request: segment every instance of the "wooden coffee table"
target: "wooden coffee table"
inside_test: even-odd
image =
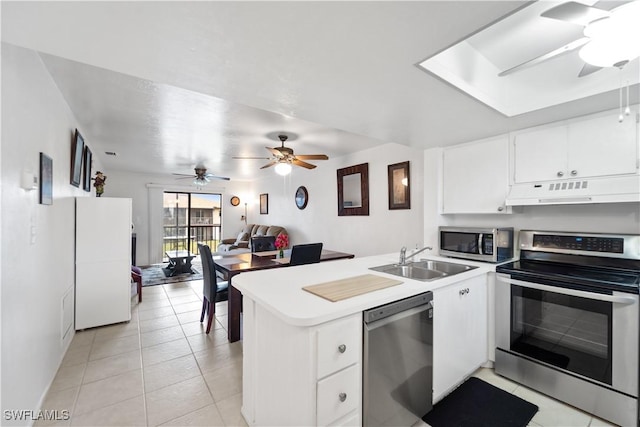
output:
[[[196,255],[186,250],[174,250],[165,252],[165,253],[169,259],[169,265],[166,267],[170,272],[169,276],[173,276],[177,274],[188,273],[192,273],[191,266],[191,261]]]

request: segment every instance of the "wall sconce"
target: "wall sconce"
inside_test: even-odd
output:
[[[23,170],[21,176],[20,187],[26,191],[34,190],[38,188],[38,177],[34,173],[29,170]]]

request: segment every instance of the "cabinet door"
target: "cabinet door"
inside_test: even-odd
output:
[[[567,126],[555,126],[533,130],[529,130],[516,134],[513,139],[514,155],[514,179],[515,183],[555,180],[566,176],[567,162]]]
[[[487,360],[487,290],[486,275],[467,280],[433,291],[434,297],[434,346],[433,377],[434,403],[443,397]]]
[[[443,153],[443,213],[506,213],[505,201],[509,186],[509,171],[508,135],[445,149]]]
[[[618,122],[616,112],[608,112],[607,114],[585,120],[576,121],[569,124],[569,158],[568,177],[587,177],[626,174],[632,174],[636,172],[638,157],[638,146],[636,132],[636,121],[634,116],[625,118],[622,123]]]

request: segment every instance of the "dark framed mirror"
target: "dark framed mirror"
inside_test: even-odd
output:
[[[348,167],[337,170],[338,213],[339,216],[369,215],[368,163],[364,163],[357,165]]]

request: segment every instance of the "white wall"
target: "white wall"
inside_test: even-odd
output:
[[[290,176],[280,177],[273,170],[253,183],[252,189],[256,200],[261,193],[269,193],[269,214],[250,216],[249,221],[255,223],[285,226],[289,232],[291,244],[323,242],[325,248],[350,253],[360,256],[396,252],[403,246],[411,248],[422,245],[423,235],[423,151],[397,144],[391,143],[327,161],[314,161],[318,168],[311,170],[294,167]],[[337,216],[337,169],[369,162],[369,178],[370,216]],[[388,210],[388,192],[387,165],[410,160],[411,196],[411,210]],[[309,192],[308,206],[303,210],[299,210],[294,203],[295,190],[303,184]]]
[[[485,226],[496,227],[512,227],[517,230],[525,229],[542,230],[623,233],[640,234],[640,204],[636,203],[591,204],[571,205],[529,206],[514,208],[515,213],[509,215],[495,214],[489,214],[475,215],[471,214],[441,215],[437,212],[441,202],[439,193],[441,164],[442,148],[435,148],[424,151],[425,173],[425,182],[431,183],[425,187],[424,199],[425,207],[425,244],[437,247],[438,243],[438,237],[437,228],[441,225],[481,227]]]
[[[199,190],[194,186],[189,184],[189,180],[181,181],[169,176],[141,174],[118,171],[113,171],[108,174],[103,197],[123,197],[132,198],[133,207],[132,212],[133,223],[137,241],[136,256],[136,264],[141,265],[147,265],[161,261],[162,254],[160,246],[153,242],[162,242],[163,228],[153,225],[153,212],[161,217],[163,209],[161,198],[155,198],[149,193],[155,191],[173,191],[207,193],[222,193],[222,229],[223,237],[235,237],[245,223],[240,219],[244,212],[244,203],[249,193],[249,183],[244,181],[218,181],[214,180],[207,186]],[[230,198],[235,195],[241,199],[240,205],[235,207],[230,204]]]
[[[62,296],[74,289],[74,197],[90,195],[69,184],[70,146],[77,123],[68,106],[35,52],[2,43],[2,162],[1,173],[2,191],[1,198],[2,212],[1,225],[2,243],[1,278],[2,330],[1,367],[2,409],[39,409],[41,401],[54,377],[66,349],[73,335],[73,330],[62,340]],[[28,170],[39,174],[39,152],[43,152],[53,159],[53,205],[38,204],[38,190],[26,191],[20,188],[21,171]],[[94,169],[101,166],[97,155],[94,159]],[[3,419],[3,425],[11,423]]]

